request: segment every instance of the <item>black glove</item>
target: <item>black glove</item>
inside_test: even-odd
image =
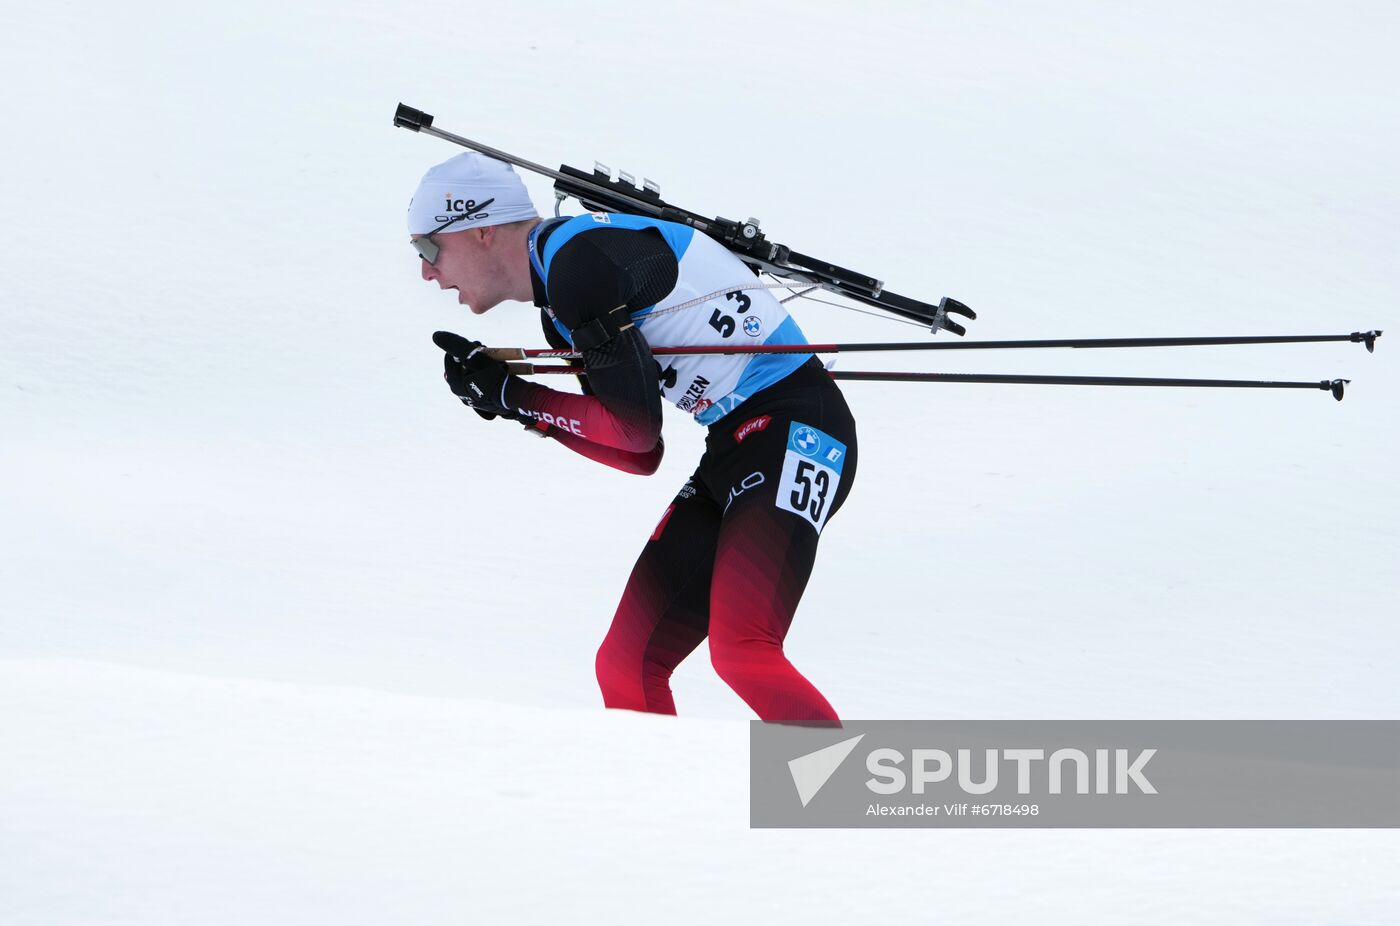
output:
[[[444,365],[444,377],[452,392],[466,405],[488,420],[501,416],[514,421],[519,416],[503,397],[519,381],[509,373],[505,363],[487,356],[483,344],[446,331],[438,331],[433,334],[433,343],[445,352]]]

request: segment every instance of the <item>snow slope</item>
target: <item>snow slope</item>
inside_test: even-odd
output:
[[[1003,4],[543,4],[492,9],[426,0],[412,8],[305,0],[201,12],[172,3],[6,7],[0,49],[3,199],[13,217],[0,236],[0,923],[505,921],[747,918],[789,922],[877,916],[1312,922],[1393,922],[1400,843],[1388,832],[749,832],[745,710],[697,653],[676,675],[677,720],[601,711],[591,661],[637,549],[700,453],[702,430],[669,412],[667,461],[653,479],[622,476],[464,413],[442,387],[431,331],[448,327],[496,344],[539,342],[533,309],[515,305],[475,319],[421,280],[403,238],[403,208],[420,172],[454,149],[389,126],[398,100],[436,113],[440,125],[544,163],[601,161],[658,179],[673,202],[731,217],[760,216],[773,239],[882,277],[896,292],[960,297],[979,311],[974,338],[1333,332],[1396,327],[1398,11],[1388,3]],[[788,649],[846,717],[1397,717],[1399,494],[1391,479],[1399,385],[1386,340],[1372,357],[1356,345],[842,358],[840,367],[1355,380],[1343,404],[1318,393],[850,384],[863,461],[851,502],[831,526]],[[821,340],[920,337],[914,329],[813,305],[800,318]],[[552,205],[547,182],[528,180],[541,208]]]

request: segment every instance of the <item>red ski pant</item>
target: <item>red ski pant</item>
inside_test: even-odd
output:
[[[737,447],[727,429],[666,513],[638,559],[596,660],[597,677],[607,707],[670,714],[676,713],[669,681],[676,666],[708,638],[710,659],[718,675],[765,721],[839,725],[838,715],[816,687],[793,666],[784,653],[784,642],[813,567],[820,534],[811,522],[775,504],[790,420],[774,414],[762,434],[746,433],[744,448]],[[808,407],[804,416],[846,442],[849,451],[841,484],[832,490],[832,513],[843,503],[855,472],[855,431],[844,402],[833,386],[825,416]]]

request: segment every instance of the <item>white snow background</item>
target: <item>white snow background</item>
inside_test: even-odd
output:
[[[551,166],[602,162],[659,180],[673,203],[729,218],[760,217],[770,237],[931,300],[948,293],[977,308],[974,339],[1344,332],[1399,327],[1400,8],[1389,2],[563,4],[291,2],[98,4],[6,2],[0,15],[0,625],[0,923],[15,924],[1041,921],[1395,923],[1400,840],[1388,831],[749,831],[746,710],[697,651],[673,681],[680,719],[602,711],[591,664],[637,550],[700,454],[703,430],[669,410],[667,460],[653,479],[622,475],[464,411],[444,388],[430,332],[445,327],[500,345],[541,343],[534,308],[509,303],[478,319],[419,277],[402,223],[417,177],[458,149],[390,126],[399,100],[436,114],[440,126]],[[1400,716],[1396,349],[1385,337],[1372,357],[1357,345],[843,356],[838,368],[1355,380],[1341,405],[1322,392],[849,383],[863,454],[851,502],[830,525],[788,648],[846,718],[1379,718]],[[813,340],[920,338],[916,329],[810,304],[798,316]],[[541,210],[553,207],[547,180],[527,178]]]

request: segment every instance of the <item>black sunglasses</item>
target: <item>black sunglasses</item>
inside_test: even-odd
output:
[[[475,214],[494,201],[493,197],[474,207],[471,212],[465,212],[454,217],[422,236],[411,238],[411,244],[422,259],[434,266],[440,252],[440,246],[432,239],[432,235],[442,231],[448,227]]]

